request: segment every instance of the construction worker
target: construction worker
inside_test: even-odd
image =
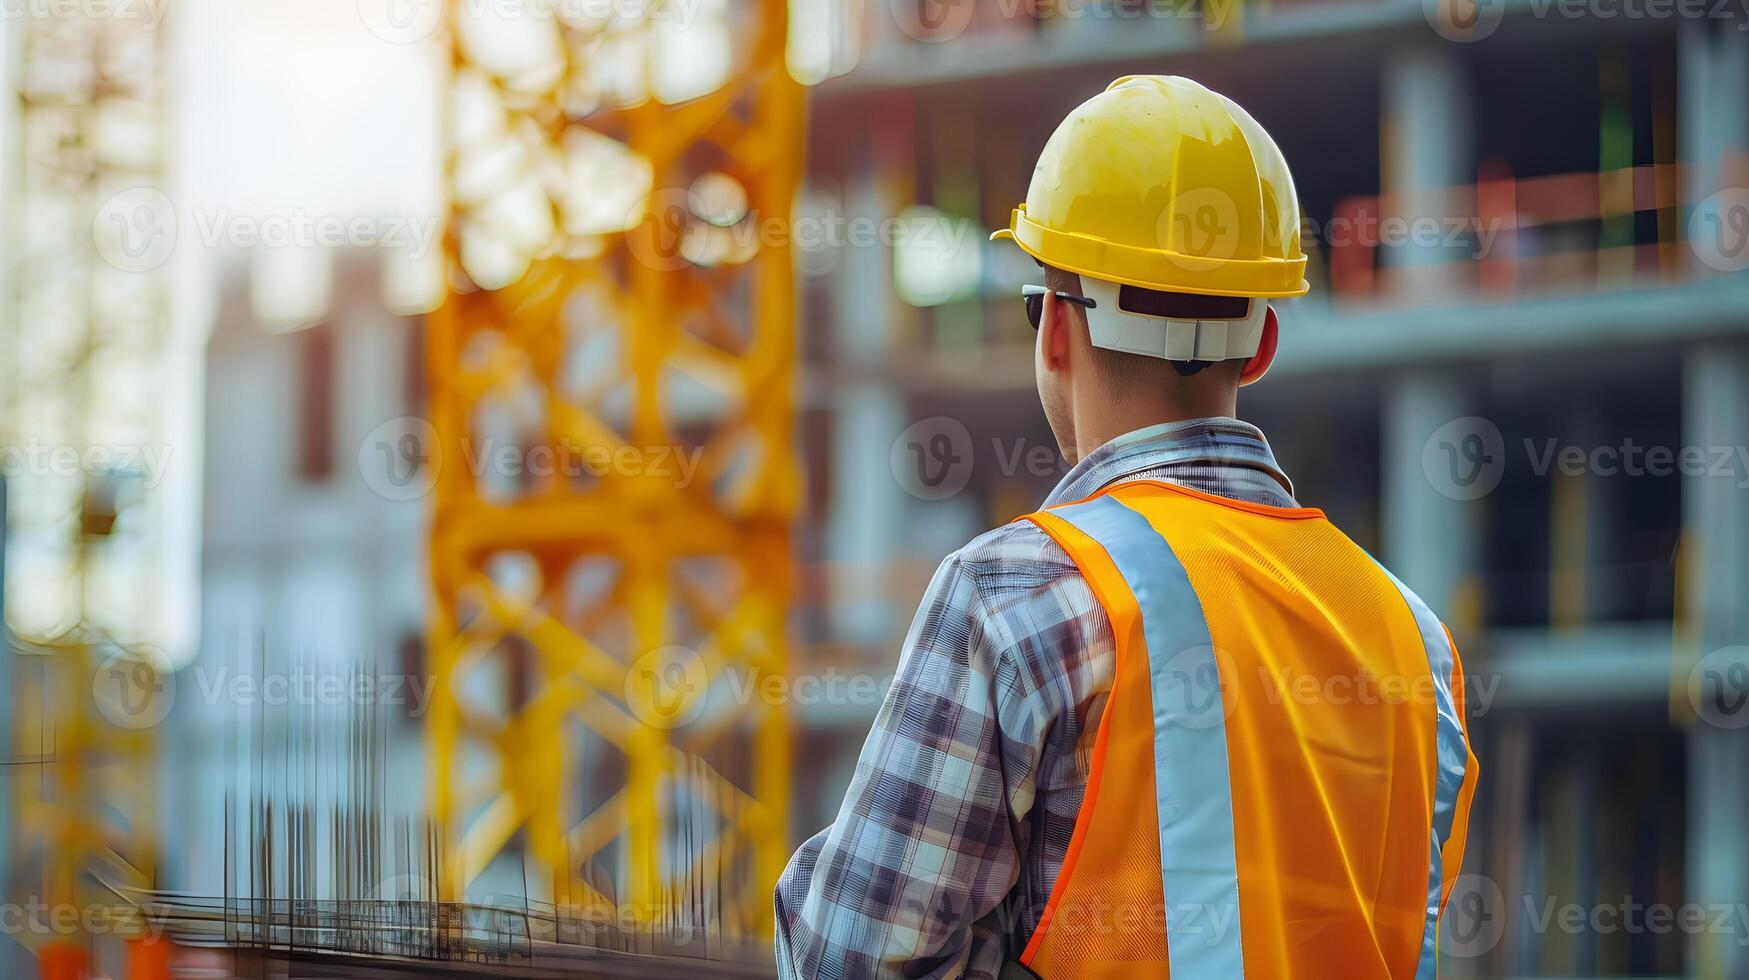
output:
[[[1477,769],[1464,724],[1463,676],[1450,634],[1425,604],[1315,510],[1298,505],[1260,430],[1234,418],[1237,390],[1263,376],[1275,354],[1278,322],[1269,301],[1306,293],[1298,204],[1287,165],[1269,135],[1234,102],[1183,77],[1126,76],[1081,105],[1053,133],[1004,237],[1041,264],[1044,282],[1022,293],[1036,338],[1037,389],[1058,444],[1073,467],[1036,513],[981,536],[945,560],[929,587],[836,821],[798,851],[776,888],[776,953],[781,974],[794,977],[1154,978],[1430,978],[1436,975],[1438,917],[1460,866]]]

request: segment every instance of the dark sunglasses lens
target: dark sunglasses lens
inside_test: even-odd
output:
[[[1031,326],[1036,331],[1040,326],[1044,296],[1042,294],[1023,295],[1023,300],[1026,310],[1028,320]]]

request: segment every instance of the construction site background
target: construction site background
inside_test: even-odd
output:
[[[240,956],[297,960],[314,976],[407,966],[633,977],[672,956],[732,975],[769,974],[770,886],[794,845],[832,818],[893,671],[916,602],[941,558],[985,530],[1033,510],[1065,471],[1033,391],[1033,342],[1017,294],[1038,272],[1019,252],[985,240],[1024,196],[1038,150],[1069,109],[1123,73],[1186,74],[1237,100],[1274,136],[1295,171],[1312,292],[1282,303],[1278,365],[1240,398],[1309,506],[1319,507],[1445,616],[1465,657],[1470,729],[1483,768],[1466,860],[1441,937],[1444,976],[1749,978],[1749,20],[1743,5],[1615,0],[573,0],[42,0],[0,9],[9,98],[0,109],[0,426],[5,650],[0,678],[0,977],[238,975]],[[1314,683],[1295,697],[1391,697]]]

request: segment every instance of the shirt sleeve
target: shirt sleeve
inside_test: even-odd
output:
[[[1005,791],[997,683],[1000,656],[975,581],[959,554],[938,568],[907,636],[897,673],[860,755],[844,802],[832,825],[804,843],[781,876],[775,895],[776,955],[780,975],[787,978],[885,977],[944,978],[996,972],[999,965],[971,961],[991,958],[992,942],[973,942],[974,929],[990,932],[988,921],[1016,881],[1021,860]]]

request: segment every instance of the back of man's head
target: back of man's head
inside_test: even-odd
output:
[[[1195,378],[1195,386],[1223,385],[1238,386],[1246,362],[1242,359],[1219,361],[1170,361],[1163,358],[1092,345],[1090,338],[1091,360],[1101,380],[1118,394],[1136,391],[1160,391],[1162,386],[1175,385],[1185,386],[1188,379]],[[1051,290],[1078,296],[1085,296],[1080,275],[1047,265],[1044,269],[1046,284]],[[1156,291],[1130,290],[1134,294],[1153,301],[1159,307],[1168,308],[1178,299],[1195,300],[1199,297]]]

